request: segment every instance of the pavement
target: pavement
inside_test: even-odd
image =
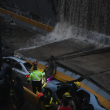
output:
[[[9,33],[7,35],[7,31],[5,30],[9,29],[10,30],[10,25],[8,22],[2,21],[2,26],[4,26],[4,32],[2,32],[2,40],[3,44],[14,50],[18,50],[19,48],[22,50],[16,51],[27,57],[31,57],[36,59],[39,60],[46,60],[51,56],[49,55],[53,55],[57,58],[59,58],[60,59],[56,61],[66,67],[71,69],[75,71],[83,76],[87,76],[93,81],[109,93],[110,93],[110,70],[110,52],[108,51],[103,53],[91,54],[83,56],[71,57],[69,57],[65,59],[61,59],[63,55],[71,56],[70,53],[72,53],[72,55],[75,55],[79,53],[80,52],[85,53],[83,52],[93,50],[96,48],[95,45],[89,44],[88,42],[79,40],[77,39],[69,39],[57,42],[51,43],[49,45],[49,41],[48,43],[43,45],[43,41],[45,41],[46,37],[43,39],[42,40],[40,35],[44,35],[44,33],[40,33],[35,31],[28,30],[26,27],[18,26],[20,25],[12,26],[11,27],[12,31],[10,32],[14,31],[15,34]],[[37,46],[40,43],[42,43],[42,45],[41,46]],[[32,48],[26,48],[28,47],[32,47]],[[36,42],[33,41],[37,40],[36,41]],[[34,46],[35,45],[36,43],[36,46]],[[33,45],[34,47],[33,49]],[[24,48],[26,49],[23,49]]]

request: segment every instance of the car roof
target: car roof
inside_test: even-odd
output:
[[[5,58],[10,58],[16,60],[18,62],[25,63],[27,62],[16,57],[10,57],[12,56],[8,57],[2,57]]]
[[[63,82],[56,80],[52,80],[47,83],[51,83],[55,85],[56,85]]]

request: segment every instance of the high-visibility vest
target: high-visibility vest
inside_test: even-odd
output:
[[[41,72],[37,70],[33,71],[30,75],[28,79],[29,81],[33,80],[31,81],[40,81],[42,76],[46,75],[45,74],[45,72]]]

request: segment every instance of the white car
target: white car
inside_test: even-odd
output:
[[[70,88],[71,84],[66,84],[57,80],[52,80],[48,82],[43,86],[42,90],[44,94],[45,91],[49,91],[54,99],[62,99],[63,94],[66,92],[68,92],[69,88]],[[86,90],[82,88],[80,88],[79,90],[78,88],[77,94],[79,98],[83,101],[83,98],[87,98],[91,101],[89,103],[93,105],[94,106],[94,110],[105,110],[107,109],[103,108],[97,99],[97,97],[93,95],[93,94]]]
[[[18,77],[20,78],[24,85],[24,86],[28,84],[28,80],[26,79],[28,79],[30,74],[30,70],[32,66],[31,64],[25,61],[15,57],[3,57],[3,62],[4,64],[7,63],[8,60],[12,60],[10,61],[15,64],[14,68],[11,69],[13,70],[12,77],[14,80]]]

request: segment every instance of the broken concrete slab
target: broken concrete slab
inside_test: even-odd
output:
[[[32,55],[29,53],[33,53],[33,57],[41,60],[45,60],[49,58],[51,56],[49,55],[54,55],[55,57],[58,56],[68,53],[77,51],[83,49],[87,47],[87,48],[90,47],[91,49],[91,45],[85,42],[79,41],[75,39],[70,39],[66,40],[59,42],[52,43],[44,46],[42,46],[38,48],[31,49],[31,50],[27,48],[28,49],[23,50],[23,49],[18,52],[20,52],[24,54],[24,55],[28,55],[28,56]]]

